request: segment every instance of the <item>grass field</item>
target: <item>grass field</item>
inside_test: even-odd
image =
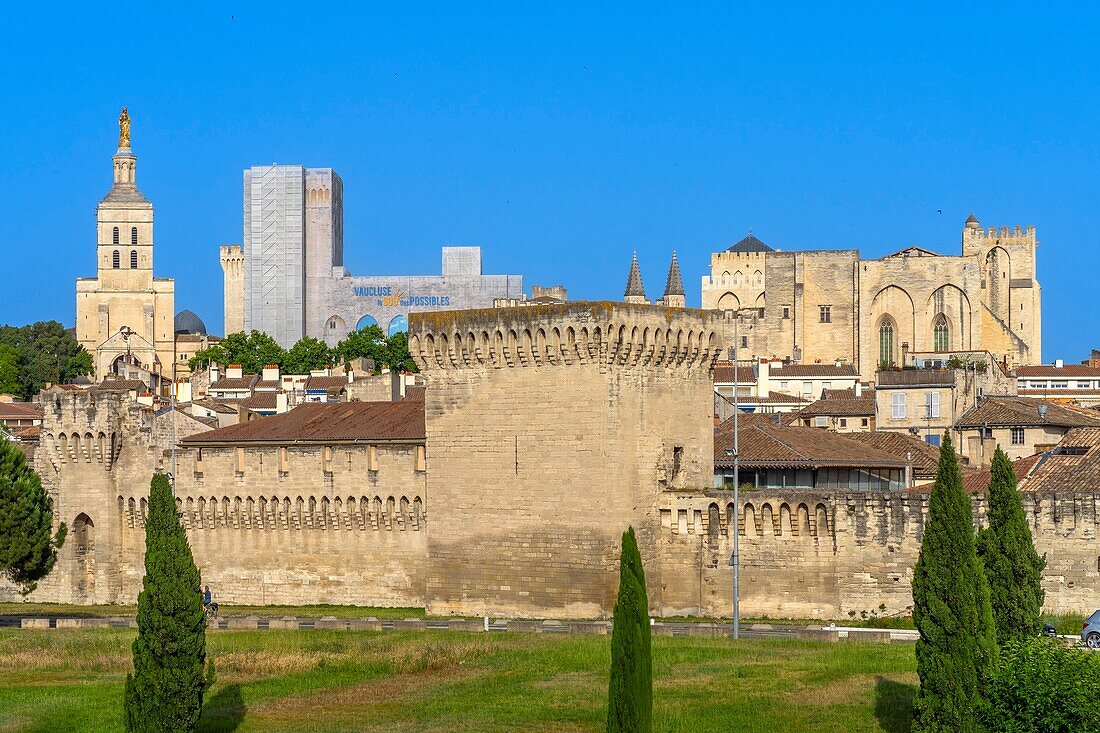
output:
[[[210,632],[207,645],[217,665],[218,683],[208,698],[200,731],[207,733],[238,731],[304,732],[357,731],[596,731],[603,730],[610,637],[426,632],[266,632]],[[750,640],[654,638],[655,710],[658,731],[750,731],[774,733],[816,731],[907,731],[916,680],[913,645],[822,644],[782,640]],[[109,630],[0,631],[0,732],[120,731],[121,697],[134,631]]]

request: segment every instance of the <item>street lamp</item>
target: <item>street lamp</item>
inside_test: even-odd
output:
[[[732,537],[732,549],[729,564],[732,569],[732,625],[731,634],[733,639],[739,639],[740,622],[739,601],[739,526],[741,514],[739,503],[739,452],[738,417],[739,413],[738,370],[738,350],[740,341],[739,330],[739,309],[734,311],[735,335],[732,351],[734,374],[733,403],[733,435],[732,450],[726,450],[726,455],[733,458],[734,508],[734,520],[730,530]]]

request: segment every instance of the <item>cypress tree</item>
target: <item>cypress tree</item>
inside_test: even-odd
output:
[[[963,733],[982,730],[980,722],[985,707],[986,683],[996,652],[996,646],[988,584],[977,552],[970,500],[965,492],[949,433],[945,434],[941,446],[938,471],[929,500],[929,511],[913,581],[913,618],[920,635],[916,647],[917,669],[920,680],[913,731],[952,731]]]
[[[1036,551],[1017,487],[1015,474],[1008,456],[998,447],[993,458],[989,494],[988,527],[979,532],[978,549],[990,587],[990,595],[998,642],[1002,645],[1011,640],[1031,637],[1039,633],[1041,626],[1041,611],[1044,599],[1041,578],[1046,561]]]
[[[124,719],[127,733],[186,733],[194,730],[201,712],[203,695],[214,675],[211,663],[208,678],[203,674],[206,660],[205,635],[206,621],[200,589],[200,578],[183,528],[179,520],[167,475],[157,473],[151,482],[146,533],[145,574],[137,612],[138,634],[132,646],[134,672],[126,678]]]
[[[607,728],[608,733],[649,733],[652,729],[652,686],[651,635],[644,570],[634,531],[631,526],[623,535],[620,565],[620,584],[614,614]]]
[[[52,534],[53,515],[50,500],[42,486],[39,477],[26,462],[23,452],[6,439],[0,438],[0,573],[19,586],[24,596],[34,590],[38,581],[49,573],[56,561],[56,548],[61,546],[65,533],[65,525],[60,525],[56,539]]]

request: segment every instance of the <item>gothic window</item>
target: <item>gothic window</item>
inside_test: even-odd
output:
[[[113,244],[119,244],[119,228],[114,226],[113,231]]]
[[[934,351],[941,352],[949,350],[949,328],[945,315],[939,314],[934,323]]]
[[[112,258],[112,265],[113,269],[120,269],[120,254],[118,250],[114,250]]]
[[[138,231],[136,227],[131,228],[131,244],[134,245],[138,244]]]
[[[879,358],[880,366],[894,366],[894,329],[893,324],[889,321],[883,321],[879,330]]]
[[[130,268],[135,270],[138,266],[138,258],[136,250],[132,250],[130,254]]]

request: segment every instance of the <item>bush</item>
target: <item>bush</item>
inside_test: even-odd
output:
[[[1027,732],[1060,733],[1088,733],[1100,730],[1100,655],[1086,650],[1066,647],[1059,641],[1040,638],[1031,638],[1008,643],[1003,649],[989,681],[989,707],[986,728],[991,733],[1023,733]]]

